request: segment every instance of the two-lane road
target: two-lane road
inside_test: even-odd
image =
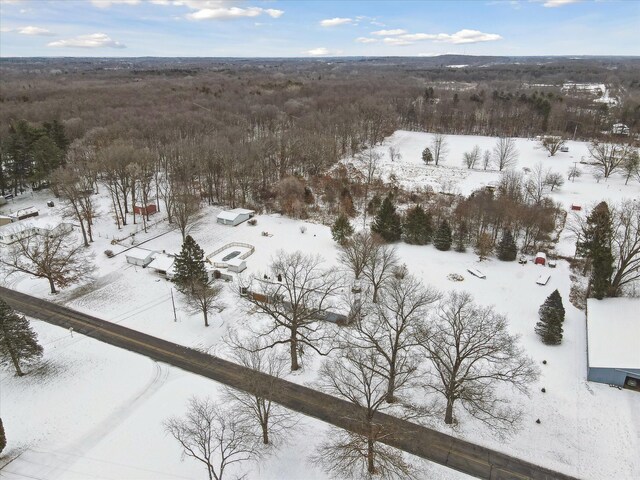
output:
[[[65,328],[72,328],[76,332],[206,377],[232,387],[252,393],[259,392],[287,408],[354,432],[362,433],[361,410],[349,402],[285,380],[258,373],[228,361],[170,342],[34,297],[0,287],[0,296],[15,309],[25,314]],[[431,429],[384,414],[378,414],[376,420],[388,434],[383,442],[412,454],[474,476],[487,479],[571,479],[574,478],[496,451],[467,442]]]

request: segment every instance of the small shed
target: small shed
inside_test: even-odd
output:
[[[228,270],[232,272],[239,273],[243,271],[247,268],[246,265],[246,261],[237,257],[231,259],[227,261],[228,269]]]
[[[634,298],[606,298],[602,300],[588,299],[587,304],[587,354],[588,368],[587,379],[591,381],[637,389],[640,384],[640,349],[637,342],[640,337],[640,324],[637,313],[640,309],[640,299]]]
[[[11,217],[4,215],[0,215],[0,226],[8,225],[9,224],[13,222],[13,220]]]
[[[217,217],[217,223],[221,224],[226,225],[236,226],[254,216],[255,211],[241,208],[235,208],[237,209],[228,210],[220,212]]]
[[[581,211],[582,209],[581,205],[577,204],[572,204],[571,206],[571,210],[574,211]]]
[[[150,264],[154,257],[155,252],[148,250],[136,247],[126,250],[125,255],[127,263],[138,266],[145,267]]]
[[[176,257],[170,255],[164,254],[159,254],[148,264],[148,268],[153,270],[160,275],[164,276],[167,278],[172,278],[173,274],[173,265]]]
[[[547,258],[545,253],[543,252],[538,252],[536,255],[534,262],[537,265],[541,265],[545,266],[546,264]]]

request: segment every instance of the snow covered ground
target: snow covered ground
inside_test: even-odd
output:
[[[586,381],[586,339],[584,314],[568,303],[570,283],[568,263],[561,261],[555,270],[531,264],[504,263],[493,259],[480,263],[473,253],[440,252],[431,246],[412,246],[401,243],[396,246],[401,259],[415,275],[445,291],[454,289],[470,291],[479,303],[491,305],[509,317],[511,331],[520,335],[526,351],[540,366],[543,375],[532,388],[531,398],[512,394],[513,401],[524,404],[525,415],[522,429],[504,442],[472,419],[460,415],[461,425],[453,432],[438,418],[429,423],[435,428],[581,478],[607,478],[630,479],[640,467],[640,458],[632,452],[640,451],[640,394]],[[4,469],[39,478],[85,478],[90,471],[94,478],[190,478],[201,475],[200,466],[179,460],[179,446],[162,432],[161,421],[170,414],[183,411],[189,395],[203,393],[217,395],[221,389],[216,383],[82,337],[70,339],[67,332],[36,321],[53,374],[15,379],[8,370],[2,372],[0,411],[15,454],[25,447],[30,449]],[[47,282],[23,276],[7,277],[5,284],[24,292],[51,299],[138,330],[193,347],[221,352],[221,340],[230,327],[242,330],[263,320],[249,315],[235,293],[236,285],[228,283],[223,295],[224,310],[211,319],[211,326],[205,329],[201,317],[186,313],[179,293],[173,292],[179,312],[175,323],[171,303],[172,284],[147,269],[128,265],[123,254],[108,259],[103,253],[107,248],[119,253],[124,247],[109,243],[113,237],[123,238],[138,227],[130,225],[118,233],[107,210],[108,200],[101,191],[103,215],[96,222],[94,249],[97,268],[93,281],[50,297]],[[314,252],[324,256],[328,266],[336,264],[336,248],[327,226],[293,220],[277,215],[258,215],[258,225],[222,226],[214,220],[220,208],[205,207],[191,232],[207,255],[230,242],[248,243],[256,249],[247,259],[248,274],[264,271],[277,250]],[[392,172],[402,185],[410,189],[431,185],[437,191],[451,189],[464,194],[499,179],[499,172],[466,170],[462,165],[462,154],[477,145],[483,150],[494,147],[494,137],[448,136],[449,152],[441,167],[424,166],[420,152],[431,143],[431,134],[398,131],[377,148],[382,155],[382,175],[387,180]],[[324,474],[308,464],[298,449],[299,444],[309,453],[328,427],[305,418],[292,443],[249,474],[249,478],[325,478]],[[616,176],[600,183],[586,174],[551,194],[554,199],[567,207],[573,203],[588,205],[604,199],[616,202],[624,198],[640,198],[640,185]],[[543,346],[533,331],[539,305],[557,287],[567,309],[563,345],[556,347]],[[586,143],[568,141],[569,151],[550,158],[532,140],[516,139],[520,157],[517,168],[532,167],[539,163],[565,175],[569,167],[588,155]],[[151,218],[156,225],[135,235],[135,243],[152,250],[178,253],[181,243],[180,233],[161,221],[162,212]],[[41,220],[59,221],[60,207],[46,208],[47,192],[19,198],[0,209],[0,214],[34,204],[41,212]],[[313,382],[319,358],[309,358],[302,373],[289,376],[292,381],[307,383]],[[461,478],[460,474],[435,466],[425,470],[425,478]],[[564,233],[558,250],[573,254],[572,240]],[[534,282],[543,271],[552,275],[548,284],[540,287]],[[386,155],[392,144],[403,157],[392,163]],[[469,267],[479,268],[488,278],[481,280],[466,272]],[[447,278],[453,272],[465,277],[458,283]]]
[[[7,369],[0,377],[0,407],[9,444],[0,461],[0,477],[7,480],[21,480],[28,478],[55,480],[117,479],[162,480],[204,478],[207,472],[199,462],[188,458],[182,460],[177,442],[165,433],[162,424],[167,417],[184,412],[189,396],[218,398],[224,390],[220,385],[212,381],[76,334],[72,338],[66,330],[32,319],[32,324],[45,348],[44,367],[22,378],[15,377]],[[249,473],[247,478],[321,480],[327,477],[307,460],[329,429],[324,423],[301,415],[287,442],[260,463],[247,463],[231,470],[231,474]],[[437,465],[429,465],[418,459],[412,459],[424,473],[423,478],[450,479],[467,477]]]

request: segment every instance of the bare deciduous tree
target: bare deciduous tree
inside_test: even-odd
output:
[[[92,229],[93,220],[97,215],[97,210],[92,197],[93,191],[93,183],[91,179],[83,174],[80,167],[69,162],[65,167],[61,167],[52,173],[51,178],[52,183],[62,199],[65,203],[64,216],[76,219],[81,228],[84,245],[88,247],[90,241],[93,242]]]
[[[340,431],[335,432],[327,441],[320,445],[318,453],[312,457],[313,461],[334,477],[339,478],[358,478],[367,475],[377,475],[384,479],[411,478],[412,470],[399,451],[381,444],[380,440],[391,434],[375,421],[376,413],[387,408],[387,378],[379,373],[384,364],[380,356],[374,351],[345,345],[340,356],[324,362],[320,370],[320,388],[328,393],[342,397],[361,409],[354,420],[361,424],[361,430],[364,434]]]
[[[518,154],[514,139],[505,137],[499,137],[493,150],[497,168],[500,171],[513,167],[517,164]]]
[[[93,263],[83,244],[75,239],[73,232],[61,226],[41,234],[35,231],[28,235],[19,234],[18,238],[11,246],[7,252],[0,256],[0,263],[8,275],[21,272],[40,278],[46,278],[49,282],[51,294],[57,293],[56,287],[63,288],[88,277],[93,269]]]
[[[482,162],[483,170],[487,170],[490,166],[492,157],[491,152],[490,150],[485,150],[485,151],[482,158]]]
[[[544,170],[542,163],[538,162],[533,168],[528,176],[524,186],[526,195],[529,201],[535,204],[539,204],[545,196],[550,190],[548,179],[551,174],[550,169]]]
[[[372,148],[369,148],[355,156],[356,160],[364,176],[364,184],[365,184],[363,200],[363,226],[366,227],[367,209],[370,186],[372,184],[379,172],[379,164],[382,156]]]
[[[481,307],[475,304],[469,293],[451,292],[440,304],[430,327],[422,333],[421,343],[433,367],[427,373],[427,387],[443,395],[446,400],[445,423],[454,424],[454,407],[458,401],[473,416],[499,432],[508,432],[516,427],[521,414],[517,408],[510,405],[511,399],[496,396],[496,388],[499,383],[507,384],[519,391],[526,393],[530,383],[538,378],[537,369],[519,346],[517,337],[509,334],[507,328],[507,319],[489,307]]]
[[[251,292],[243,298],[255,306],[257,311],[268,315],[272,320],[272,324],[263,335],[274,337],[265,348],[271,348],[281,344],[288,345],[290,349],[291,371],[300,369],[299,358],[304,352],[303,347],[308,347],[321,355],[326,355],[323,344],[330,338],[324,331],[321,319],[326,315],[327,308],[331,306],[332,297],[342,288],[341,278],[334,273],[321,267],[322,261],[320,257],[297,252],[287,253],[280,251],[272,261],[269,270],[270,275],[264,274],[262,279],[254,277],[247,283],[241,281],[241,290],[246,289]]]
[[[438,166],[440,161],[445,161],[448,150],[448,146],[447,139],[446,135],[439,133],[433,134],[432,147],[432,152],[435,166]]]
[[[252,370],[256,373],[245,375],[245,380],[256,387],[255,391],[262,392],[258,394],[248,393],[244,391],[227,388],[225,397],[231,402],[237,404],[239,408],[234,409],[239,417],[244,417],[249,425],[255,426],[255,434],[262,439],[263,444],[277,444],[285,435],[289,435],[297,422],[297,417],[295,413],[271,401],[268,397],[277,387],[272,380],[285,376],[287,369],[287,358],[273,349],[264,350],[258,338],[240,339],[236,332],[231,332],[226,341],[232,349],[232,359],[237,363]],[[266,373],[269,377],[259,374]]]
[[[463,154],[463,162],[465,166],[469,169],[473,169],[478,161],[480,160],[481,150],[480,152],[480,148],[477,144],[472,150]]]
[[[184,285],[183,290],[185,297],[187,308],[191,313],[202,313],[203,315],[205,326],[209,327],[209,315],[212,310],[219,308],[218,301],[219,296],[222,289],[219,285],[214,285],[204,284],[195,278],[190,282],[193,285]]]
[[[383,285],[393,276],[394,269],[398,266],[398,260],[395,247],[392,247],[386,244],[381,240],[374,237],[373,242],[363,269],[362,274],[371,286],[372,290],[372,301],[377,304],[378,298],[378,294]]]
[[[393,146],[389,146],[388,151],[389,157],[392,162],[403,159],[402,158],[402,156],[397,147]]]
[[[173,218],[181,233],[183,241],[184,241],[189,231],[193,218],[200,208],[200,202],[197,196],[192,193],[185,188],[180,188],[171,191],[172,196],[173,194],[172,207]]]
[[[570,181],[574,182],[576,178],[578,178],[581,176],[582,172],[578,169],[577,165],[575,165],[569,168],[567,176]]]
[[[419,362],[419,355],[415,348],[417,344],[415,338],[416,331],[421,323],[425,321],[429,305],[438,300],[439,294],[435,289],[427,288],[417,279],[410,275],[399,278],[394,277],[381,291],[381,298],[379,302],[363,309],[365,313],[356,323],[351,341],[360,348],[373,350],[381,357],[379,373],[387,380],[386,402],[390,403],[394,402],[396,393],[409,385],[413,378]]]
[[[549,135],[541,137],[539,144],[539,148],[546,150],[549,154],[552,158],[566,143],[566,139],[561,136]]]
[[[611,287],[613,296],[621,295],[624,288],[639,280],[640,280],[640,204],[636,201],[627,201],[611,209],[613,225],[612,252],[615,258],[614,271],[612,276]]]
[[[633,146],[629,144],[616,144],[593,141],[588,148],[589,148],[590,155],[594,162],[593,168],[605,178],[603,179],[608,179],[610,175],[621,169],[625,163],[629,155],[633,154],[634,150]]]
[[[243,419],[239,418],[233,411],[219,407],[210,400],[191,397],[188,410],[184,417],[172,417],[164,422],[165,430],[181,444],[184,456],[191,457],[203,463],[207,469],[209,480],[223,480],[224,475],[229,468],[246,461],[259,458],[260,454],[254,434]]]
[[[368,260],[371,256],[371,252],[375,247],[376,240],[370,232],[366,231],[357,233],[345,241],[340,247],[339,259],[340,263],[353,273],[355,280],[359,280],[360,276],[363,272]]]

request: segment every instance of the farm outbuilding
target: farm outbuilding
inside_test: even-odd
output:
[[[227,261],[228,270],[232,272],[239,273],[243,271],[247,268],[246,265],[246,261],[237,257],[236,257]]]
[[[155,214],[157,211],[157,206],[154,204],[149,204],[145,206],[137,206],[139,205],[134,206],[134,213],[141,215],[148,215]]]
[[[241,208],[235,208],[237,209],[228,210],[220,212],[217,217],[217,223],[221,224],[226,225],[236,226],[254,216],[255,211]]]
[[[606,298],[602,300],[588,299],[587,304],[587,340],[588,380],[611,385],[624,386],[635,389],[639,389],[640,381],[640,350],[638,341],[640,337],[640,324],[637,313],[640,309],[640,299],[634,298]]]
[[[153,270],[160,275],[164,276],[170,279],[172,278],[174,273],[173,266],[176,257],[170,255],[164,254],[159,254],[148,264],[148,268]]]
[[[155,252],[148,250],[136,247],[126,250],[125,255],[127,263],[138,266],[145,267],[150,264],[154,257]]]
[[[545,266],[547,261],[547,258],[545,253],[543,252],[538,252],[536,255],[534,262],[537,265],[541,265]]]

